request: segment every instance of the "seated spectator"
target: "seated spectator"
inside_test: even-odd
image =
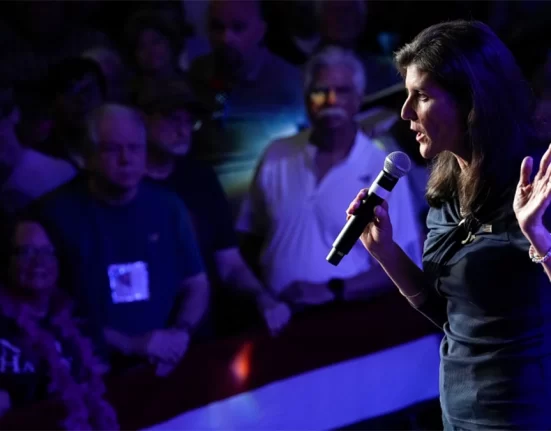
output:
[[[9,234],[2,258],[2,276],[6,277],[0,290],[0,415],[11,408],[24,407],[43,400],[58,400],[65,405],[66,416],[60,425],[62,429],[73,430],[95,429],[102,430],[114,430],[118,428],[115,412],[103,397],[105,390],[102,373],[105,367],[95,355],[91,341],[83,334],[79,322],[72,313],[71,303],[65,294],[57,288],[58,274],[58,264],[55,248],[41,225],[29,219],[21,219]]]
[[[135,97],[143,85],[147,85],[149,80],[166,79],[185,79],[185,75],[178,65],[178,57],[185,44],[185,34],[169,19],[167,15],[158,10],[141,10],[131,16],[125,28],[126,47],[130,65],[136,74],[131,90],[131,96]]]
[[[194,145],[193,150],[199,158],[208,162],[213,166],[228,196],[231,205],[235,210],[246,191],[253,174],[258,158],[270,141],[278,137],[296,133],[305,122],[304,107],[302,101],[300,70],[268,51],[263,45],[266,24],[263,19],[259,0],[211,0],[209,4],[209,36],[213,52],[194,60],[189,72],[200,99],[213,110],[211,117],[207,119],[197,134],[198,145]]]
[[[86,119],[90,113],[104,102],[106,95],[106,82],[101,69],[95,61],[86,58],[76,57],[71,57],[50,69],[46,83],[53,106],[54,127],[48,140],[38,150],[54,157],[61,158],[70,162],[78,169],[82,169],[84,165],[84,154],[88,150],[84,147],[86,142],[84,138]]]
[[[180,196],[190,211],[204,259],[211,279],[215,283],[219,280],[223,285],[252,296],[271,333],[277,333],[290,319],[290,311],[286,305],[276,300],[262,285],[247,266],[239,252],[237,239],[232,223],[232,217],[226,197],[212,168],[195,159],[189,152],[194,124],[200,120],[200,115],[204,110],[188,91],[175,83],[161,83],[143,91],[138,103],[147,116],[149,145],[148,152],[148,176],[160,184],[168,186]],[[228,310],[216,310],[216,315],[229,316]],[[227,301],[221,301],[221,307],[228,307]],[[227,328],[229,321],[223,324]],[[243,309],[238,314],[243,315]]]
[[[150,0],[152,1],[140,2],[141,9],[154,11],[155,15],[160,15],[165,22],[171,27],[177,30],[178,39],[184,39],[180,45],[180,51],[177,56],[178,60],[178,68],[182,71],[187,71],[192,62],[196,57],[207,54],[210,50],[209,43],[203,32],[197,33],[197,16],[189,16],[190,6],[192,6],[191,13],[196,6],[204,8],[195,1],[186,4],[185,0],[173,2],[160,1]],[[198,21],[205,21],[203,16],[203,19],[198,18]],[[209,3],[205,2],[206,6]]]
[[[0,88],[0,210],[8,216],[12,216],[23,209],[34,200],[73,178],[76,172],[74,168],[67,162],[50,157],[29,148],[25,148],[19,140],[16,129],[20,119],[20,112],[14,97],[14,92],[12,88]]]
[[[336,268],[325,261],[326,256],[345,222],[342,211],[358,189],[370,187],[384,165],[386,153],[359,130],[354,118],[358,111],[365,86],[363,68],[358,59],[348,51],[338,48],[327,48],[312,58],[306,67],[305,98],[312,125],[312,130],[287,138],[277,140],[268,147],[260,162],[248,197],[245,201],[236,228],[244,234],[243,251],[245,256],[259,265],[263,281],[283,298],[299,306],[320,304],[336,300],[366,299],[392,288],[392,283],[375,260],[367,258],[359,242]],[[399,181],[389,199],[395,239],[414,261],[420,264],[421,256],[420,229],[412,200],[412,194],[406,181]]]
[[[186,208],[177,196],[157,185],[142,180],[146,172],[146,129],[140,113],[128,107],[108,104],[98,108],[92,115],[88,124],[89,152],[86,158],[88,174],[61,188],[40,203],[36,210],[44,225],[52,234],[66,272],[64,285],[71,290],[83,315],[88,318],[94,328],[101,328],[104,335],[98,342],[106,341],[114,369],[122,372],[132,365],[149,359],[158,364],[157,369],[158,374],[166,374],[174,367],[186,352],[190,338],[197,330],[196,338],[202,335],[200,329],[209,301],[209,286]]]

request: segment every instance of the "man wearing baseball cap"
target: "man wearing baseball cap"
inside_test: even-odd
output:
[[[224,192],[213,169],[190,156],[193,131],[200,127],[201,117],[209,111],[194,97],[190,88],[182,81],[164,81],[149,85],[139,94],[136,103],[146,116],[146,120],[149,144],[148,151],[148,174],[151,179],[167,186],[177,193],[185,203],[191,215],[205,263],[214,285],[218,284],[231,288],[221,290],[221,296],[227,298],[228,290],[245,294],[249,298],[253,298],[259,311],[272,334],[278,333],[289,321],[291,314],[287,305],[278,301],[261,283],[246,264],[239,251],[237,237],[233,227],[231,211]],[[226,301],[224,301],[225,309],[216,310],[217,317],[230,316]],[[227,328],[229,322],[225,321],[223,327]]]

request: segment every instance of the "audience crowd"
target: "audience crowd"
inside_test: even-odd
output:
[[[139,366],[153,366],[159,376],[168,376],[193,344],[216,340],[262,324],[275,337],[297,313],[330,302],[367,301],[392,289],[392,283],[376,261],[368,259],[359,243],[337,268],[324,260],[345,220],[345,209],[358,190],[372,185],[390,151],[406,151],[418,162],[411,136],[402,134],[396,109],[387,102],[403,92],[391,53],[417,29],[408,8],[391,23],[394,5],[358,0],[296,0],[291,2],[212,0],[203,2],[55,2],[33,1],[4,3],[0,33],[0,215],[2,222],[0,288],[0,413],[52,397],[66,404],[66,429],[117,429],[116,415],[104,398],[103,375],[125,373]],[[544,120],[551,116],[551,85],[548,28],[537,5],[503,7],[488,1],[485,8],[463,1],[434,19],[461,17],[469,4],[498,31],[507,32],[517,23],[523,23],[509,40],[539,98],[538,113]],[[390,198],[395,241],[420,265],[424,232],[426,169],[420,161],[397,185]],[[205,21],[191,19],[200,3],[205,3]],[[372,12],[386,18],[374,22]]]

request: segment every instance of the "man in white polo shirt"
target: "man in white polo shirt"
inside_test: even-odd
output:
[[[243,234],[243,252],[250,259],[256,258],[258,271],[266,284],[278,295],[297,305],[315,305],[338,299],[350,300],[368,298],[390,288],[392,284],[375,260],[368,258],[359,242],[336,268],[324,260],[345,221],[345,211],[351,200],[361,188],[369,187],[381,170],[387,153],[358,129],[354,116],[358,113],[365,86],[365,77],[362,66],[354,55],[339,48],[331,47],[325,49],[311,59],[306,68],[305,99],[312,126],[310,130],[293,136],[275,141],[268,147],[259,163],[248,197],[243,204],[236,228]],[[409,181],[405,178],[398,182],[389,200],[395,240],[415,262],[420,264],[422,238]]]

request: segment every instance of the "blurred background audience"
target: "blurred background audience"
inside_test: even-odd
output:
[[[487,22],[511,48],[538,98],[536,109],[544,138],[551,138],[551,87],[550,2],[458,1],[454,2],[349,0],[228,0],[56,1],[5,1],[0,6],[0,218],[3,223],[0,309],[2,321],[1,360],[18,357],[18,368],[31,370],[25,377],[0,367],[0,413],[43,400],[66,396],[50,381],[60,377],[47,371],[54,361],[69,361],[68,379],[81,385],[83,372],[98,385],[97,398],[83,400],[88,409],[103,408],[92,428],[117,426],[101,387],[103,375],[123,374],[148,366],[159,376],[169,376],[193,347],[261,330],[272,338],[285,333],[296,318],[326,307],[346,307],[348,302],[374,303],[394,288],[383,270],[354,249],[338,268],[328,265],[324,258],[344,222],[344,210],[360,188],[370,187],[389,152],[399,150],[409,154],[415,166],[408,177],[401,180],[391,196],[396,241],[419,263],[424,235],[426,164],[419,156],[414,136],[398,115],[406,94],[393,62],[392,53],[428,25],[447,19],[472,18]],[[63,347],[56,355],[24,325],[17,313],[26,308],[27,323]],[[74,324],[70,333],[57,333],[60,312]],[[424,429],[412,416],[408,412],[408,429]],[[91,370],[93,353],[100,359],[98,369]],[[437,401],[432,400],[433,417],[439,416]],[[78,339],[90,340],[92,352]]]

